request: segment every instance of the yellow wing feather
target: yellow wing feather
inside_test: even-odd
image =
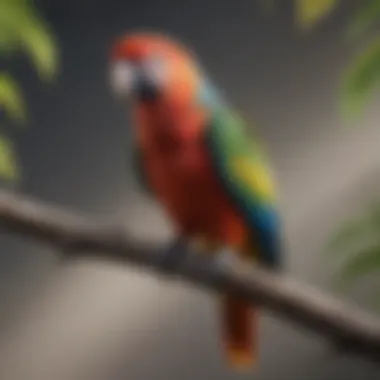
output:
[[[231,159],[230,165],[231,171],[238,180],[254,192],[259,198],[261,200],[265,202],[276,202],[276,189],[272,174],[269,169],[259,161],[254,161],[248,156],[241,156]]]

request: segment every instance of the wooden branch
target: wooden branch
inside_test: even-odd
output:
[[[50,244],[59,249],[67,257],[79,257],[83,254],[148,268],[167,275],[177,275],[191,283],[219,292],[230,291],[254,304],[259,304],[294,322],[328,338],[341,349],[363,355],[380,363],[380,322],[366,314],[345,304],[341,301],[322,294],[311,288],[285,277],[238,261],[228,266],[218,265],[216,261],[195,254],[188,257],[181,266],[165,273],[160,263],[164,252],[145,242],[138,241],[128,234],[124,228],[110,224],[98,223],[62,209],[12,193],[0,192],[0,225],[6,231],[31,237]]]

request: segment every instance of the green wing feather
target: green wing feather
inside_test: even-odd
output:
[[[206,134],[206,143],[211,153],[214,166],[222,185],[239,210],[252,234],[259,244],[260,258],[265,263],[272,267],[277,267],[279,263],[279,217],[277,209],[274,183],[264,150],[256,139],[251,138],[245,127],[244,122],[231,112],[224,109],[218,109],[214,114]]]

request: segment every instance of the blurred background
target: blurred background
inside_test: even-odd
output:
[[[253,0],[230,1],[226,0],[123,0],[39,0],[34,3],[51,31],[45,35],[40,23],[27,23],[22,10],[13,18],[15,30],[23,25],[27,55],[11,55],[2,33],[8,27],[6,13],[0,10],[0,49],[4,54],[1,67],[13,76],[0,78],[0,95],[7,94],[9,101],[1,101],[11,117],[1,125],[8,135],[0,138],[0,169],[6,179],[22,179],[17,183],[5,181],[3,186],[18,189],[44,200],[99,217],[114,217],[138,235],[163,243],[171,237],[170,225],[155,203],[141,194],[131,175],[128,159],[130,129],[123,111],[110,96],[106,78],[107,56],[112,39],[127,31],[144,28],[163,31],[176,36],[195,49],[214,81],[226,91],[232,104],[248,119],[253,121],[266,143],[278,176],[286,240],[286,270],[291,276],[352,300],[367,308],[375,306],[368,296],[370,287],[366,282],[348,294],[336,290],[330,283],[335,270],[330,257],[322,253],[333,230],[376,198],[380,187],[380,145],[379,111],[375,101],[352,127],[343,118],[338,105],[341,74],[363,45],[363,40],[347,41],[347,21],[357,9],[358,1],[345,1],[313,30],[295,27],[293,1],[280,1],[275,5]],[[0,376],[1,380],[222,379],[254,378],[259,380],[282,379],[366,380],[380,377],[379,368],[359,358],[336,355],[324,340],[266,312],[262,319],[260,365],[255,373],[242,376],[227,371],[219,357],[214,297],[195,288],[115,265],[91,260],[60,264],[54,250],[22,238],[2,235],[0,247]],[[27,128],[7,128],[22,118],[21,92],[12,80],[18,81],[27,111]],[[13,15],[11,9],[17,3],[22,7],[27,0],[1,0],[0,4]]]

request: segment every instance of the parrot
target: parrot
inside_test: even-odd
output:
[[[173,224],[176,235],[185,241],[194,243],[204,254],[212,256],[227,250],[232,256],[254,265],[264,265],[268,270],[281,270],[280,217],[275,179],[267,155],[257,137],[252,135],[248,129],[248,124],[227,101],[224,94],[211,80],[193,51],[172,36],[153,31],[132,31],[116,38],[111,45],[108,64],[110,86],[113,93],[126,107],[134,135],[132,161],[139,183],[161,206]],[[259,353],[259,308],[228,292],[220,296],[218,311],[220,334],[220,346],[227,365],[234,370],[249,370],[257,364]]]

